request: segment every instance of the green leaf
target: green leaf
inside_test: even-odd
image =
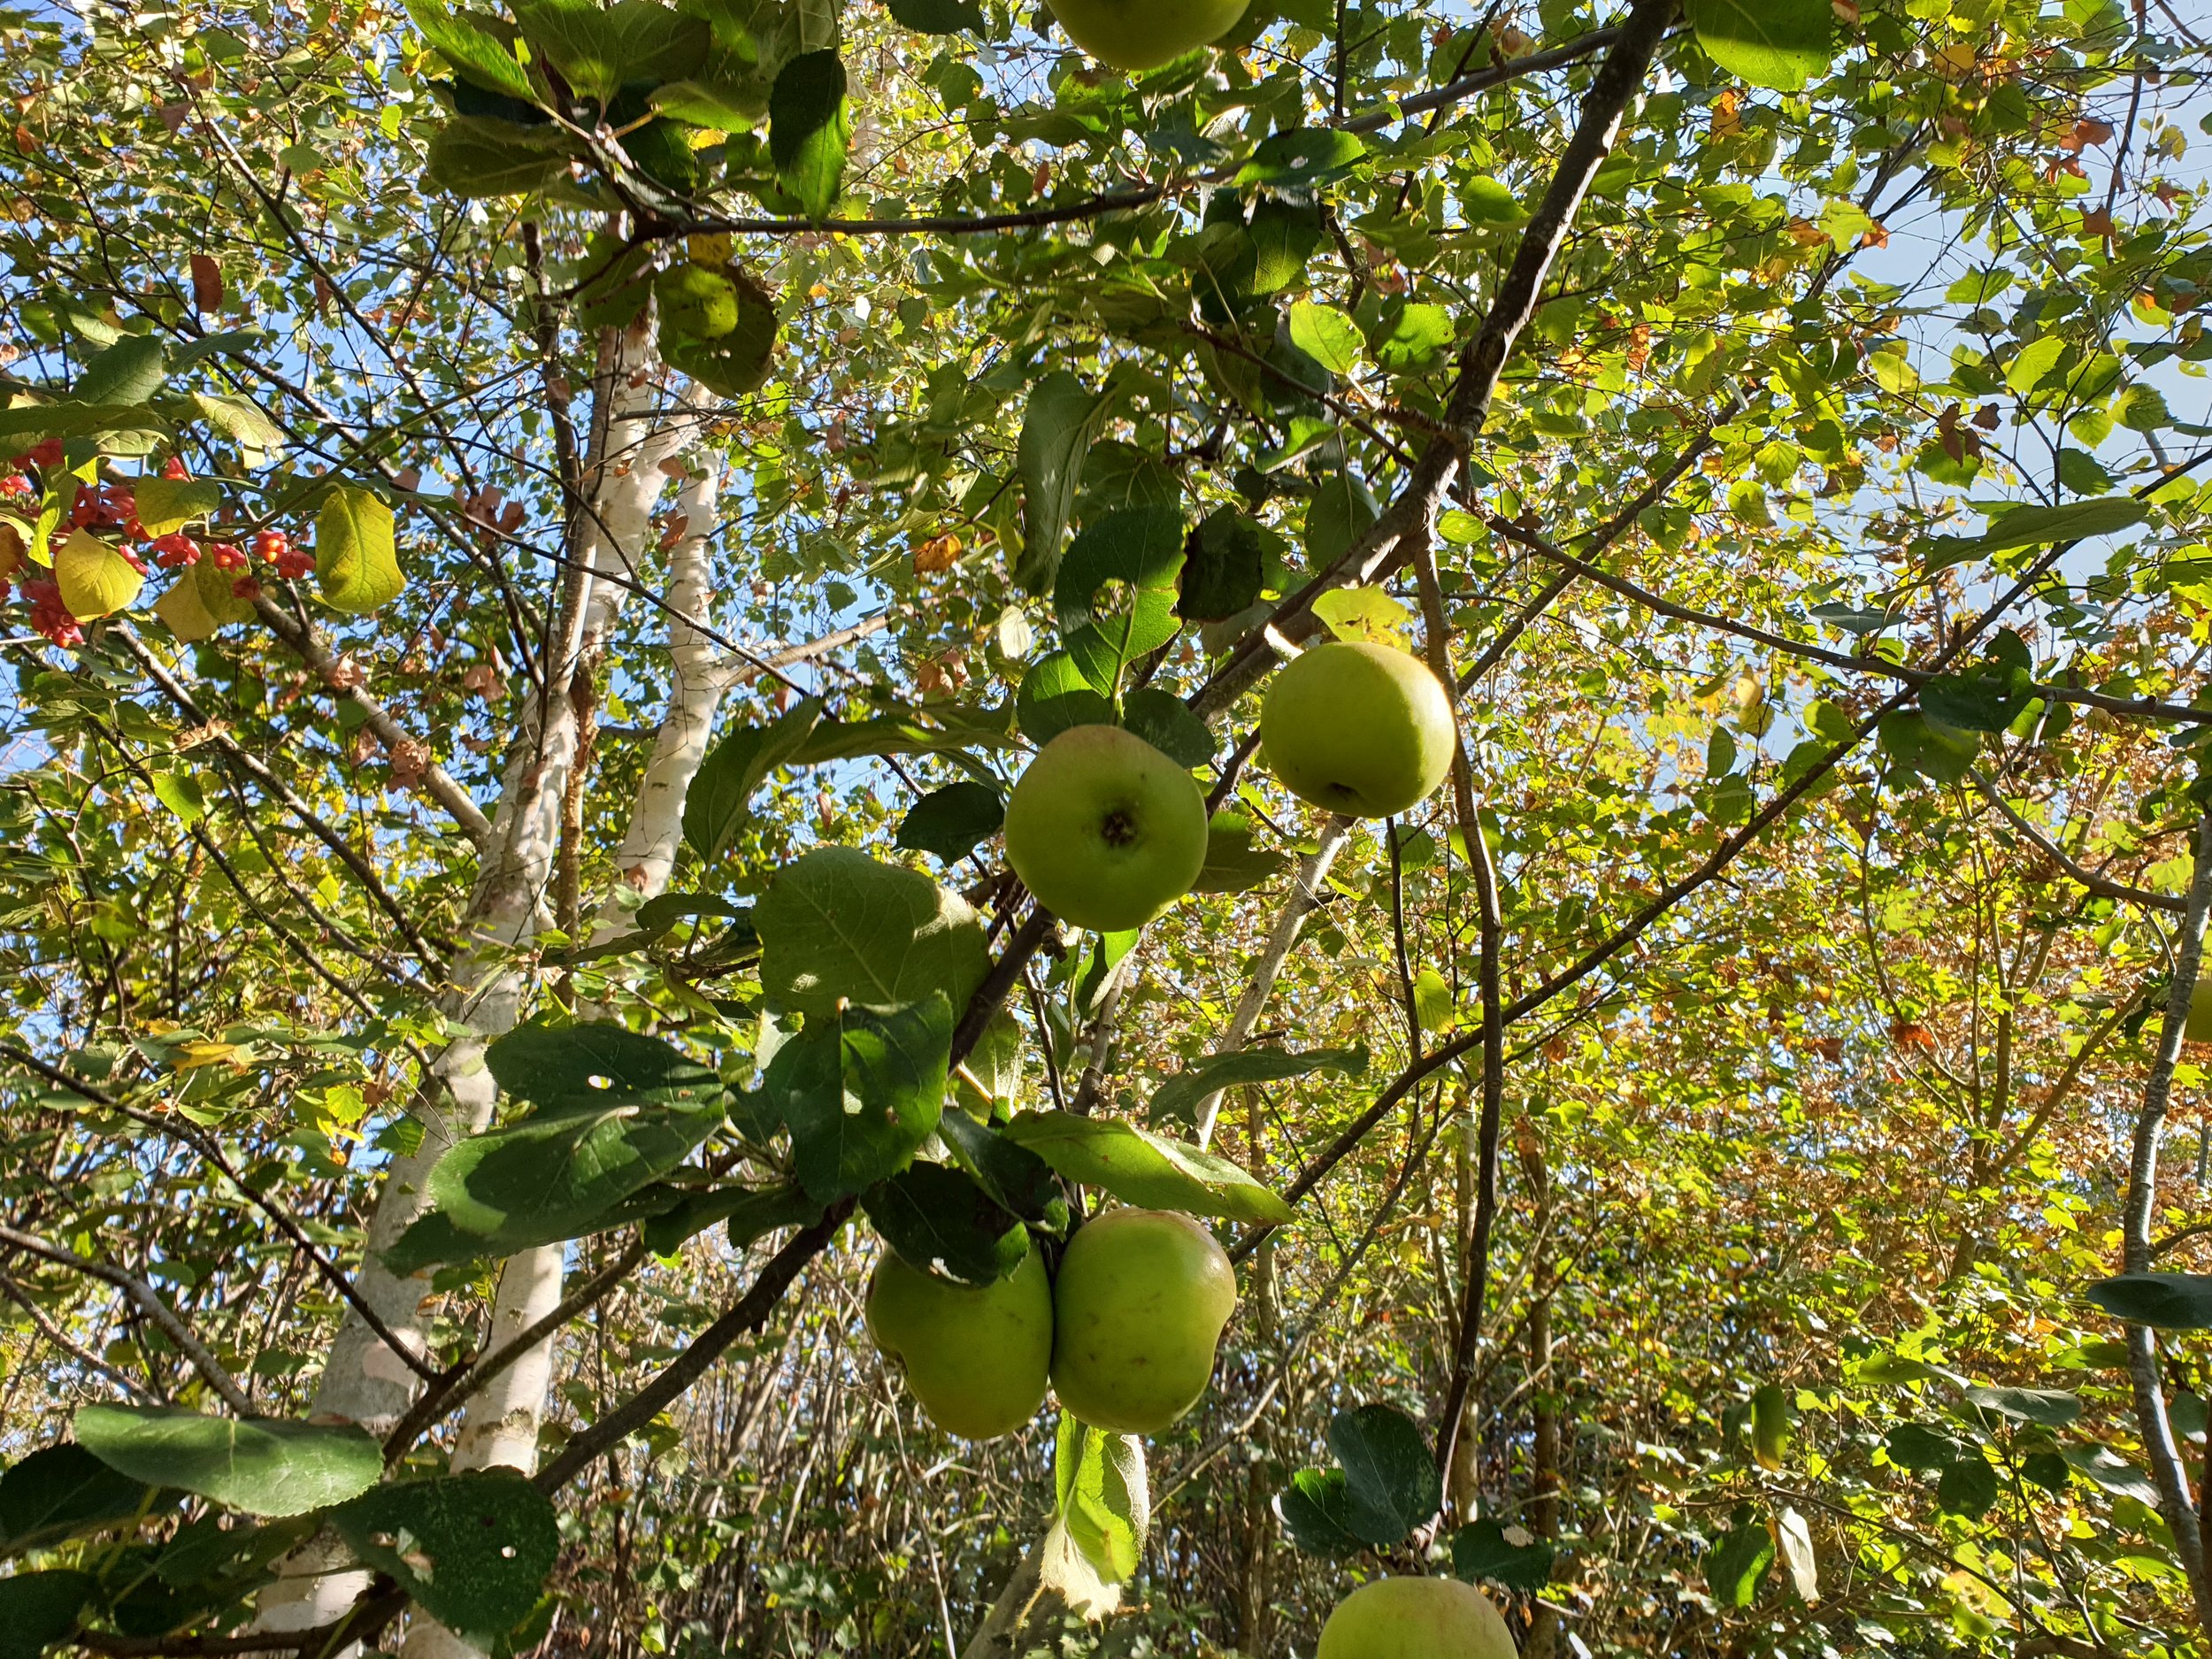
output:
[[[887,0],[887,8],[895,20],[904,27],[922,34],[941,35],[964,32],[983,33],[987,25],[979,8],[970,0]]]
[[[157,798],[182,823],[188,826],[208,815],[205,795],[196,778],[187,771],[161,770],[150,772],[151,788]]]
[[[1881,748],[1907,767],[1942,784],[1955,783],[1964,777],[1979,755],[1979,738],[1934,721],[1923,713],[1898,710],[1883,717],[1878,728]]]
[[[1010,1140],[1035,1152],[1064,1178],[1101,1188],[1126,1203],[1231,1219],[1281,1224],[1292,1219],[1289,1207],[1275,1194],[1232,1164],[1200,1148],[1146,1133],[1125,1122],[1050,1110],[1019,1114],[1001,1131]]]
[[[21,405],[0,411],[0,438],[26,449],[46,438],[104,437],[118,433],[157,439],[168,433],[167,424],[151,410],[133,403],[65,402]]]
[[[1991,733],[2005,731],[2036,698],[2036,688],[2029,674],[2016,670],[2008,675],[1988,672],[1940,676],[1922,685],[1918,696],[1923,710],[1932,718],[1963,732]]]
[[[1103,695],[1115,695],[1122,674],[1138,659],[1171,641],[1179,626],[1174,610],[1184,556],[1185,535],[1179,511],[1156,507],[1117,510],[1084,530],[1069,547],[1054,587],[1054,608],[1069,654],[1086,682]],[[1100,603],[1102,588],[1112,595],[1108,603]]]
[[[1762,1469],[1774,1472],[1783,1468],[1790,1439],[1791,1423],[1789,1402],[1785,1390],[1777,1384],[1766,1384],[1755,1392],[1751,1400],[1751,1426],[1755,1460]]]
[[[1295,1546],[1310,1553],[1333,1560],[1354,1555],[1364,1547],[1351,1529],[1348,1484],[1343,1471],[1307,1469],[1294,1474],[1290,1486],[1277,1494],[1273,1507]]]
[[[1394,1547],[1436,1514],[1442,1505],[1441,1476],[1420,1430],[1407,1416],[1386,1404],[1373,1403],[1335,1415],[1329,1429],[1329,1441],[1347,1477],[1348,1516],[1350,1530],[1365,1543],[1382,1548]]]
[[[973,780],[962,780],[935,790],[921,797],[902,819],[895,841],[902,848],[931,853],[949,863],[961,859],[997,833],[1004,818],[1004,805],[997,789]]]
[[[119,1473],[80,1445],[66,1442],[34,1451],[0,1474],[0,1551],[13,1554],[134,1518],[153,1508],[157,1494],[143,1483]]]
[[[2085,1293],[2090,1301],[2108,1313],[2124,1321],[2166,1329],[2195,1330],[2212,1329],[2212,1275],[2156,1273],[2145,1272],[2107,1278],[2090,1286]]]
[[[784,1007],[809,1015],[830,1014],[844,999],[880,1008],[907,1004],[937,992],[962,1010],[989,969],[982,921],[964,900],[915,872],[876,861],[849,848],[821,848],[779,870],[754,913],[763,946],[763,989]]]
[[[455,116],[432,137],[427,150],[425,181],[432,187],[467,198],[494,198],[536,193],[568,175],[568,139],[557,126],[527,127],[485,117]]]
[[[0,1579],[0,1659],[36,1659],[47,1647],[59,1642],[75,1628],[79,1614],[98,1589],[97,1581],[87,1573],[67,1568],[19,1573]]]
[[[160,390],[168,369],[163,342],[154,335],[127,335],[94,355],[72,389],[72,400],[83,404],[142,405]]]
[[[396,559],[394,511],[380,498],[367,490],[342,486],[333,488],[325,498],[317,518],[315,551],[318,586],[325,601],[342,612],[364,616],[380,609],[403,591],[407,582]]]
[[[239,445],[250,463],[257,464],[284,449],[288,441],[288,434],[259,405],[244,397],[195,391],[190,400],[200,417],[216,430]]]
[[[2074,1423],[2082,1414],[2081,1402],[2075,1394],[2064,1391],[1973,1386],[1962,1391],[1966,1405],[2013,1420],[2032,1422],[2050,1428],[2062,1428]]]
[[[1714,1600],[1724,1608],[1741,1609],[1751,1606],[1775,1557],[1775,1546],[1767,1528],[1740,1509],[1738,1525],[1720,1538],[1704,1559],[1704,1572]]]
[[[1315,1049],[1298,1053],[1263,1047],[1204,1056],[1163,1086],[1153,1096],[1146,1115],[1154,1123],[1179,1122],[1194,1125],[1194,1112],[1200,1102],[1216,1091],[1241,1085],[1279,1081],[1325,1070],[1353,1077],[1365,1071],[1370,1057],[1364,1046],[1346,1049]]]
[[[2061,1452],[2070,1468],[2108,1492],[2131,1497],[2154,1509],[2162,1500],[2156,1486],[2147,1473],[2101,1445],[2068,1446]]]
[[[111,1469],[150,1486],[177,1487],[234,1509],[258,1516],[288,1517],[344,1502],[376,1483],[382,1471],[382,1451],[377,1440],[359,1427],[264,1418],[234,1419],[204,1416],[178,1408],[89,1405],[77,1410],[74,1425],[77,1441]]]
[[[499,1087],[509,1095],[546,1109],[582,1108],[598,1110],[636,1103],[709,1108],[718,1103],[723,1086],[717,1073],[666,1043],[609,1021],[564,1026],[521,1026],[494,1041],[486,1050],[486,1062]]]
[[[810,1016],[803,1032],[780,1048],[764,1072],[761,1094],[792,1134],[794,1172],[810,1197],[825,1205],[883,1180],[903,1168],[939,1124],[948,1072],[954,1010],[943,990],[936,989],[917,1001],[883,1010],[854,1005]]]
[[[2008,389],[2024,396],[2032,392],[2048,377],[2068,349],[2068,342],[2061,336],[2047,335],[2022,346],[2007,366],[2005,377]]]
[[[1233,180],[1240,188],[1258,185],[1310,187],[1339,178],[1352,170],[1366,154],[1365,146],[1356,134],[1335,127],[1297,128],[1275,134],[1262,142]]]
[[[1062,732],[1083,725],[1113,723],[1111,701],[1091,687],[1068,651],[1054,651],[1033,663],[1024,675],[1016,700],[1021,732],[1040,748]]]
[[[2051,507],[2030,506],[2013,509],[1994,518],[1981,536],[1968,538],[1938,538],[1924,544],[1926,569],[1930,574],[1952,565],[2001,551],[2089,538],[2117,533],[2144,522],[2148,510],[2132,496],[2118,495],[2069,503]]]
[[[1023,488],[1021,553],[1014,573],[1018,584],[1028,593],[1040,595],[1053,590],[1066,529],[1089,444],[1110,404],[1110,395],[1093,392],[1071,373],[1058,369],[1042,377],[1031,390],[1018,441],[1017,468]]]
[[[1302,300],[1291,304],[1287,326],[1292,343],[1335,375],[1348,375],[1356,365],[1363,353],[1364,340],[1355,320],[1340,308]]]
[[[727,1095],[718,1077],[667,1046],[615,1026],[602,1025],[558,1029],[523,1028],[493,1044],[486,1057],[503,1090],[539,1102],[541,1109],[506,1126],[464,1140],[438,1161],[427,1181],[433,1203],[459,1229],[503,1255],[617,1225],[635,1213],[623,1202],[681,1164],[725,1118]]]
[[[795,1186],[782,1185],[764,1188],[727,1186],[686,1193],[668,1209],[644,1218],[640,1234],[647,1248],[657,1255],[672,1255],[686,1240],[717,1223],[725,1223],[732,1248],[741,1251],[762,1237],[785,1227],[809,1225],[819,1218],[822,1209]]]
[[[1394,314],[1386,311],[1384,323],[1370,336],[1371,348],[1378,365],[1393,373],[1416,370],[1429,365],[1450,345],[1455,333],[1449,311],[1439,303],[1417,303],[1402,305]]]
[[[194,520],[209,517],[222,505],[223,496],[219,483],[204,480],[174,480],[156,476],[140,478],[133,488],[137,518],[149,536],[160,536],[180,529]]]
[[[1216,739],[1210,728],[1172,691],[1149,685],[1127,695],[1123,701],[1121,725],[1185,768],[1194,768],[1210,764],[1215,755]]]
[[[1998,1471],[1977,1451],[1970,1451],[1945,1468],[1938,1482],[1937,1499],[1941,1509],[1972,1519],[1981,1517],[1995,1502],[1999,1489]]]
[[[1233,507],[1220,507],[1202,519],[1188,537],[1175,612],[1189,621],[1219,622],[1243,611],[1257,600],[1264,580],[1264,541],[1260,529],[1248,514]]]
[[[794,752],[813,734],[821,719],[824,707],[818,699],[808,696],[769,725],[741,727],[726,734],[701,764],[684,803],[683,839],[706,864],[716,864],[750,817],[750,800],[768,774],[780,765],[791,764]]]
[[[1687,15],[1701,46],[1724,69],[1755,85],[1781,91],[1796,91],[1828,67],[1833,55],[1833,19],[1830,0],[1687,0]]]
[[[937,1131],[952,1155],[1002,1207],[1027,1223],[1056,1234],[1065,1231],[1070,1217],[1065,1195],[1051,1166],[1034,1154],[961,1110],[944,1112]]]
[[[554,1508],[519,1471],[491,1469],[378,1486],[334,1512],[330,1523],[365,1564],[388,1575],[428,1613],[453,1630],[485,1640],[511,1629],[532,1612],[559,1554],[560,1538]]]
[[[489,91],[534,104],[539,95],[514,52],[512,27],[477,14],[454,12],[440,0],[406,0],[407,12],[419,32],[458,74]]]
[[[627,84],[673,81],[705,59],[714,42],[708,24],[649,0],[622,0],[603,8],[593,0],[516,0],[513,10],[526,36],[580,96],[608,100]]]
[[[1060,1517],[1070,1536],[1104,1584],[1119,1584],[1134,1576],[1149,1527],[1151,1505],[1142,1439],[1082,1425],[1064,1413],[1056,1450],[1056,1485],[1059,1494]]]
[[[1240,893],[1258,887],[1285,869],[1290,861],[1284,855],[1254,849],[1251,844],[1253,831],[1250,818],[1240,813],[1225,810],[1215,814],[1210,822],[1206,859],[1193,891],[1203,893]]]
[[[852,132],[846,71],[834,50],[803,53],[786,64],[777,75],[769,100],[769,148],[780,186],[800,202],[809,218],[823,218],[834,204]]]
[[[1449,985],[1435,969],[1424,967],[1413,979],[1412,994],[1416,1018],[1423,1031],[1443,1032],[1456,1023],[1457,1010]]]
[[[1535,1540],[1520,1528],[1508,1529],[1494,1520],[1481,1519],[1462,1527],[1453,1535],[1451,1545],[1454,1575],[1466,1582],[1493,1581],[1508,1589],[1532,1593],[1542,1590],[1548,1582],[1557,1550],[1550,1541]],[[1515,1542],[1514,1532],[1529,1542]]]
[[[1946,1467],[1958,1457],[1961,1449],[1957,1442],[1947,1434],[1920,1424],[1909,1422],[1893,1426],[1885,1437],[1884,1448],[1890,1461],[1901,1467],[1923,1471]]]
[[[860,1202],[880,1235],[906,1262],[922,1271],[974,1286],[987,1286],[1008,1277],[1018,1268],[1031,1248],[1026,1228],[964,1171],[942,1164],[918,1163],[867,1189]]]

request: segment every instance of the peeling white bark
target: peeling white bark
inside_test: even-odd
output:
[[[669,430],[656,423],[655,341],[650,321],[622,337],[595,395],[611,410],[598,452],[585,458],[593,505],[579,549],[591,566],[568,631],[547,662],[546,695],[528,702],[506,767],[489,842],[461,930],[466,952],[452,964],[443,1012],[466,1031],[437,1056],[414,1111],[424,1135],[414,1152],[394,1160],[378,1199],[357,1288],[400,1339],[423,1352],[422,1279],[393,1276],[380,1256],[426,1210],[427,1173],[449,1148],[489,1123],[497,1093],[483,1057],[487,1042],[516,1025],[529,981],[517,957],[548,920],[544,902],[558,849],[562,798],[580,735],[567,690],[571,672],[616,621],[629,590],[596,576],[610,570],[633,579],[643,558],[653,508],[668,480],[658,465],[690,437],[690,426]],[[388,1432],[413,1400],[415,1378],[385,1348],[382,1340],[349,1312],[334,1340],[312,1408],[317,1417],[351,1420],[377,1433]],[[326,1533],[280,1563],[279,1579],[263,1594],[256,1629],[306,1630],[333,1620],[365,1588],[368,1575],[349,1565],[342,1548]],[[557,1251],[549,1275],[536,1263],[503,1279],[494,1321],[534,1306],[546,1311],[560,1294]],[[520,1434],[518,1424],[490,1422],[476,1436],[488,1461]],[[527,1435],[532,1450],[546,1381],[541,1374]],[[501,1379],[510,1395],[526,1361]]]

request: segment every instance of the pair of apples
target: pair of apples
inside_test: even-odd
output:
[[[872,1282],[865,1313],[871,1335],[932,1420],[949,1433],[972,1440],[994,1439],[1028,1423],[1041,1407],[1050,1382],[1065,1409],[1084,1424],[1126,1433],[1153,1434],[1170,1426],[1196,1404],[1210,1381],[1217,1342],[1238,1299],[1233,1269],[1210,1233],[1189,1217],[1169,1211],[1123,1209],[1102,1214],[1074,1232],[1053,1280],[1033,1246],[1010,1277],[982,1288],[953,1285],[887,1253]]]
[[[1141,926],[1194,887],[1204,864],[1210,826],[1205,798],[1189,772],[1127,730],[1102,725],[1074,727],[1048,742],[1016,784],[1008,802],[1003,829],[1008,860],[1041,906],[1079,926],[1110,933]],[[1295,795],[1332,813],[1379,818],[1402,812],[1432,794],[1450,770],[1456,742],[1450,696],[1426,664],[1401,649],[1336,641],[1306,650],[1277,672],[1263,705],[1260,730],[1262,758]]]

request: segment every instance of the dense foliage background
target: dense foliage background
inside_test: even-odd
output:
[[[1048,1605],[1000,1653],[1305,1655],[1333,1601],[1385,1567],[1481,1578],[1538,1655],[2204,1653],[2207,1337],[2212,1271],[2202,1050],[2182,1044],[2206,899],[2212,423],[2204,393],[2206,16],[2166,0],[1561,0],[1486,5],[1261,0],[1229,44],[1133,78],[1083,58],[1043,12],[991,1],[529,0],[491,12],[244,0],[4,13],[11,134],[0,130],[0,449],[11,447],[0,812],[0,1453],[20,1461],[98,1403],[368,1425],[402,1479],[501,1464],[537,1470],[559,1530],[520,1602],[463,1639],[406,1608],[407,1563],[272,1498],[0,1481],[0,1654],[334,1651],[357,1636],[505,1653],[899,1655],[962,1652],[1056,1509],[1053,1420],[975,1446],[921,1418],[860,1326],[878,1235],[842,1207],[721,1223],[795,1155],[742,1109],[656,1167],[696,1210],[422,1248],[386,1267],[443,1147],[521,1110],[486,1040],[611,1020],[680,1048],[742,1105],[800,1007],[776,905],[918,904],[993,955],[927,964],[972,1095],[1201,1141],[1293,1203],[1287,1226],[1217,1206],[1244,1289],[1206,1402],[1150,1447],[1150,1535],[1102,1624]],[[1032,918],[993,841],[999,796],[1044,736],[1119,717],[1198,772],[1221,816],[1204,888],[1141,933],[1101,940]],[[1250,751],[1263,669],[1324,632],[1402,642],[1457,677],[1466,767],[1405,822],[1332,823],[1285,794]],[[1365,1544],[1281,1494],[1346,1453],[1344,1412],[1383,1404],[1448,1443],[1444,1520]],[[75,518],[114,540],[139,521],[140,600],[78,625],[50,572]],[[408,1408],[549,1314],[555,1338],[457,1413]],[[723,274],[741,321],[706,339],[665,266]],[[1064,648],[1118,615],[1140,643],[1086,679]],[[911,920],[850,948],[889,987]],[[1286,1057],[1168,1092],[1213,1054]]]

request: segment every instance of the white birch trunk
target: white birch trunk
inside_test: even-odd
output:
[[[698,631],[671,618],[670,645],[674,668],[671,697],[616,860],[621,880],[645,898],[664,891],[676,859],[687,789],[702,762],[728,675]],[[552,1379],[555,1343],[548,1340],[534,1348],[468,1402],[451,1465],[457,1471],[499,1465],[534,1472],[539,1433]],[[711,601],[709,571],[719,480],[718,469],[710,463],[680,492],[676,507],[686,526],[672,549],[666,602],[678,616],[702,617]],[[504,1264],[487,1350],[512,1340],[550,1312],[561,1298],[566,1246],[555,1243],[526,1251]],[[480,1651],[468,1640],[426,1617],[414,1620],[403,1649],[403,1659],[471,1659]],[[588,935],[597,943],[628,930],[626,912],[611,894],[599,909]],[[616,605],[623,590],[603,582],[599,588]],[[636,580],[636,561],[624,573]]]
[[[446,1149],[489,1123],[497,1094],[483,1056],[488,1041],[517,1024],[529,978],[515,966],[518,954],[545,924],[544,899],[558,847],[562,799],[579,736],[567,685],[574,666],[613,621],[626,590],[588,577],[571,630],[544,664],[546,694],[530,698],[505,771],[491,840],[461,929],[468,950],[452,967],[443,1012],[469,1033],[449,1044],[434,1063],[415,1110],[424,1133],[415,1151],[394,1160],[372,1217],[357,1289],[403,1342],[422,1354],[422,1279],[396,1277],[383,1267],[382,1254],[426,1210],[426,1177]],[[649,322],[622,336],[596,391],[611,411],[600,451],[586,459],[594,512],[578,542],[594,568],[634,572],[664,478],[658,466],[681,437],[655,430],[654,335]],[[349,1311],[334,1341],[313,1406],[316,1417],[352,1421],[377,1433],[388,1432],[412,1401],[418,1379],[377,1334]],[[256,1630],[304,1630],[334,1620],[365,1589],[368,1578],[326,1532],[281,1563],[279,1579],[262,1594]],[[495,1316],[535,1304],[543,1289],[523,1275],[510,1296],[504,1280]]]

